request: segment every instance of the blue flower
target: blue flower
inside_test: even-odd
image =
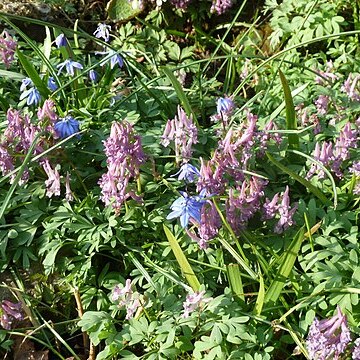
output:
[[[219,98],[217,101],[217,113],[220,114],[222,113],[229,114],[232,112],[235,107],[235,104],[230,98],[226,97],[224,98]]]
[[[190,183],[194,182],[195,178],[195,176],[198,177],[200,176],[200,173],[198,169],[194,166],[188,163],[186,163],[182,165],[179,171],[175,174],[172,176],[177,176],[178,174],[178,180],[184,180],[189,183]]]
[[[184,229],[188,224],[191,218],[200,224],[201,218],[201,208],[205,202],[204,198],[205,192],[203,189],[199,195],[200,196],[190,196],[185,192],[180,192],[182,196],[174,201],[170,207],[172,211],[167,217],[168,220],[173,219],[179,217],[181,225]]]
[[[22,92],[26,90],[27,88],[27,86],[33,86],[33,83],[31,79],[27,77],[22,80],[22,83],[20,87],[20,91]]]
[[[41,98],[41,96],[39,92],[36,87],[31,87],[30,89],[23,91],[23,92],[20,96],[20,101],[26,98],[27,100],[27,104],[28,106],[32,105],[36,105],[40,102]]]
[[[57,134],[60,138],[66,138],[70,136],[75,133],[79,132],[79,123],[77,120],[70,116],[66,116],[66,117],[59,120],[54,126],[55,130]]]
[[[48,88],[52,91],[56,91],[58,88],[58,87],[56,83],[54,78],[53,77],[49,77],[47,84]]]
[[[113,69],[117,63],[119,67],[122,67],[124,63],[123,59],[117,52],[113,50],[108,50],[110,51],[103,53],[99,53],[106,55],[107,59],[102,61],[100,64],[102,66],[108,62],[110,61],[110,68]],[[112,57],[108,58],[110,54],[111,56]]]
[[[67,40],[64,34],[61,34],[56,37],[55,41],[54,41],[58,49],[59,48],[67,45]]]
[[[96,83],[98,79],[98,75],[96,71],[92,69],[92,70],[89,71],[89,76],[90,80],[94,83]]]
[[[99,23],[97,28],[93,34],[94,34],[96,38],[103,38],[105,42],[108,42],[109,40],[111,27],[110,26],[103,23]]]
[[[74,76],[74,68],[79,69],[83,69],[83,67],[81,64],[70,59],[66,59],[65,61],[57,65],[58,70],[59,68],[58,75],[62,72],[62,71],[65,66],[66,70],[66,71],[68,75]]]

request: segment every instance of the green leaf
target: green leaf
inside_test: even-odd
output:
[[[229,282],[232,291],[235,297],[242,300],[243,301],[245,301],[244,293],[239,265],[237,264],[231,264],[227,265],[227,270]]]
[[[262,311],[264,303],[265,295],[265,287],[264,280],[262,274],[259,274],[259,289],[257,299],[255,304],[254,311],[255,315],[260,315]]]
[[[264,303],[268,305],[274,305],[281,294],[283,288],[293,268],[296,259],[300,250],[303,239],[305,238],[304,233],[305,231],[303,227],[297,232],[291,243],[281,258],[282,262],[276,275],[274,279],[271,283],[265,295]]]
[[[30,79],[31,79],[35,86],[43,97],[43,98],[47,98],[49,96],[50,92],[44,84],[37,71],[32,64],[27,58],[21,51],[17,49],[16,51],[18,58],[27,74]]]
[[[295,109],[290,89],[287,81],[284,75],[279,68],[279,73],[283,88],[285,98],[286,112],[286,126],[287,130],[297,130],[297,125]],[[289,149],[299,149],[299,135],[291,133],[293,134],[288,134]]]
[[[108,16],[111,20],[118,21],[125,21],[135,17],[142,12],[141,1],[139,0],[110,0],[107,4],[106,8]]]
[[[0,75],[1,77],[5,77],[11,80],[20,81],[21,81],[26,77],[23,74],[10,71],[0,69]]]
[[[188,99],[181,85],[171,70],[166,67],[163,67],[163,71],[165,74],[169,79],[174,87],[176,93],[180,101],[180,102],[188,116],[192,115],[193,119],[193,120],[198,126],[196,115],[193,111],[191,107]]]
[[[197,278],[190,265],[177,240],[170,230],[163,224],[164,231],[176,258],[181,269],[183,273],[189,284],[194,291],[198,291],[200,288],[200,283]]]

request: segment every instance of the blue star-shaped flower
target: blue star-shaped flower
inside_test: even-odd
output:
[[[190,183],[194,182],[195,178],[200,176],[200,173],[198,169],[194,166],[188,163],[186,163],[182,165],[179,171],[175,174],[172,176],[178,176],[178,180],[184,180],[189,183]]]
[[[66,138],[70,136],[75,133],[79,132],[79,121],[70,116],[66,116],[66,117],[57,122],[54,126],[55,130],[57,134],[60,138]]]
[[[68,75],[74,76],[75,69],[83,69],[83,67],[81,64],[70,59],[66,59],[65,61],[57,65],[58,70],[59,68],[58,75],[62,72],[64,66]]]
[[[175,200],[170,207],[172,211],[167,217],[168,220],[173,219],[179,217],[181,225],[184,229],[188,224],[191,218],[192,219],[199,223],[201,219],[201,209],[204,203],[205,203],[204,198],[205,192],[203,189],[199,195],[200,196],[190,196],[185,192],[180,192],[182,196]]]
[[[40,102],[41,98],[41,96],[39,92],[36,87],[31,87],[30,89],[23,91],[21,95],[20,96],[20,100],[22,100],[26,98],[27,100],[26,102],[28,106],[32,105],[36,105]]]

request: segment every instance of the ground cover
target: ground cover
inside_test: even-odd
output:
[[[0,350],[6,359],[359,359],[359,209],[360,179],[359,128],[360,124],[359,7],[349,1],[297,0],[255,2],[239,1],[124,1],[68,3],[53,0],[38,9],[55,9],[51,18],[21,16],[15,11],[0,12],[2,32],[0,38],[0,220],[1,311]]]

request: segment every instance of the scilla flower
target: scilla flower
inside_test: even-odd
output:
[[[179,217],[182,228],[186,228],[190,220],[197,222],[199,224],[201,220],[201,209],[205,202],[204,198],[205,194],[205,190],[200,192],[199,196],[190,196],[185,192],[180,192],[182,196],[175,200],[170,207],[172,211],[167,217],[168,220],[173,219]]]
[[[96,38],[101,38],[106,42],[108,42],[110,37],[110,32],[111,28],[110,26],[103,23],[99,23],[97,28],[93,34],[94,34]]]
[[[40,94],[36,87],[31,87],[31,88],[24,91],[23,92],[20,96],[20,100],[27,99],[27,101],[26,101],[28,106],[32,105],[36,105],[40,102],[41,98]]]
[[[182,165],[179,171],[175,174],[172,176],[178,176],[178,180],[185,180],[186,182],[191,183],[195,181],[195,177],[199,177],[200,175],[200,173],[198,169],[194,166],[188,163],[186,163]]]
[[[55,40],[56,41],[54,41],[57,47],[58,48],[63,47],[67,45],[67,40],[64,34],[63,33],[59,35],[58,35]]]
[[[79,122],[75,119],[69,115],[64,118],[60,119],[55,125],[54,127],[57,135],[61,138],[66,138],[70,136],[75,133],[79,132]]]
[[[58,70],[59,68],[58,75],[62,72],[64,66],[68,75],[74,76],[75,70],[76,69],[83,69],[83,67],[81,64],[70,59],[66,59],[65,61],[57,65]]]

